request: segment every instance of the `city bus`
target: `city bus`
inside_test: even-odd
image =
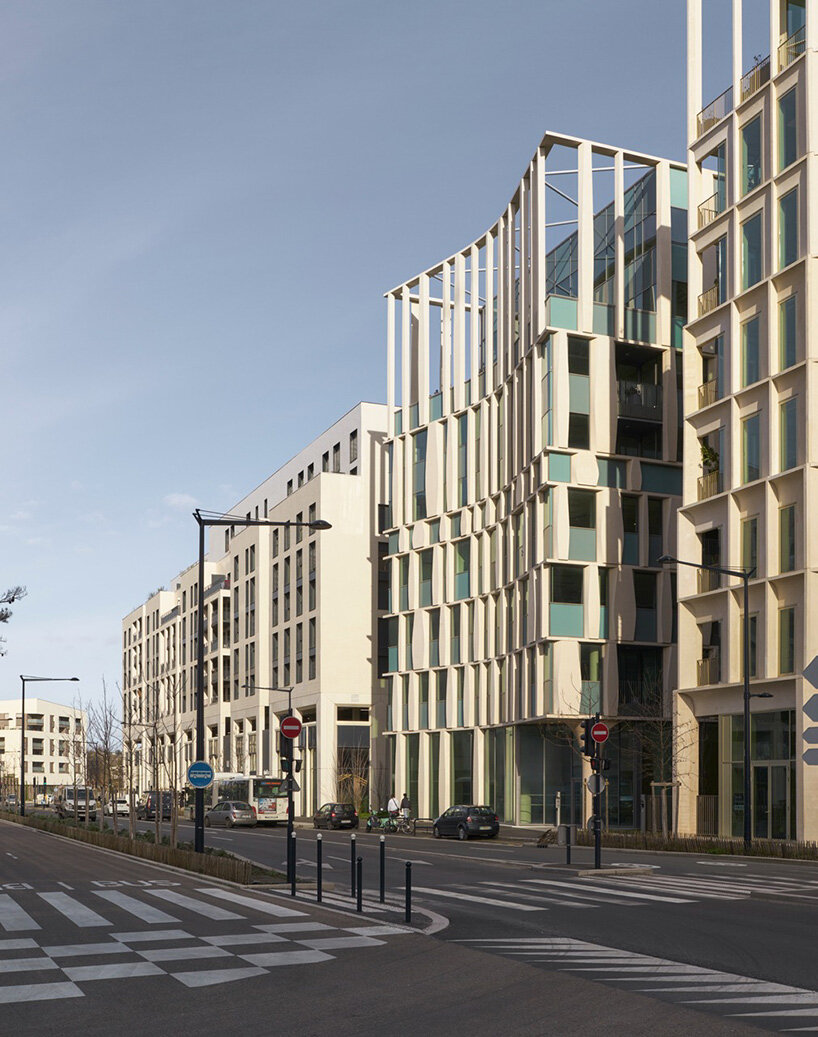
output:
[[[213,802],[228,800],[249,803],[255,810],[259,823],[271,823],[286,822],[288,802],[286,778],[232,776],[213,783],[218,796]]]

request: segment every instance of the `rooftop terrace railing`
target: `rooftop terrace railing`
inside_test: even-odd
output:
[[[731,111],[733,106],[733,93],[731,86],[715,99],[697,115],[697,135],[700,136],[715,125]]]
[[[805,52],[805,28],[804,26],[785,40],[778,48],[778,70],[780,71],[786,68],[802,54]]]
[[[740,103],[744,101],[751,96],[765,84],[769,81],[770,77],[770,55],[762,59],[748,72],[743,76],[740,82]]]

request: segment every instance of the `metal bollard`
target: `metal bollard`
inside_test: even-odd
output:
[[[350,895],[355,897],[356,887],[356,836],[353,832],[351,836],[350,851],[350,872],[351,890]]]
[[[357,902],[356,909],[358,913],[362,913],[363,908],[362,905],[362,873],[363,861],[361,856],[358,856],[356,861],[357,883]]]
[[[405,867],[405,918],[406,924],[411,924],[411,862],[407,861]]]
[[[291,835],[290,845],[291,859],[291,896],[296,897],[296,834],[294,830]]]
[[[322,902],[322,835],[319,831],[317,835],[316,850],[317,872],[317,902]]]
[[[381,834],[380,839],[380,903],[385,903],[385,836]]]

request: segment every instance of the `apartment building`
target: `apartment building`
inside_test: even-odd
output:
[[[370,709],[377,686],[377,619],[386,592],[379,588],[379,564],[387,545],[378,532],[383,516],[386,413],[384,405],[361,403],[234,506],[235,526],[213,528],[206,559],[204,596],[206,757],[217,772],[278,775],[278,722],[288,709],[287,688],[292,688],[292,706],[304,725],[299,748],[302,762],[296,808],[305,814],[340,794],[339,781],[354,768],[357,778],[369,781]],[[187,767],[195,758],[198,565],[193,564],[127,616],[122,622],[125,769],[132,763],[134,788],[183,787]],[[330,521],[332,529],[319,533],[301,527],[243,526],[241,518],[288,522]],[[191,518],[191,546],[195,545],[195,523]]]
[[[57,786],[85,781],[85,763],[87,715],[84,710],[26,695],[25,774],[26,796],[29,800],[35,795],[51,794]],[[18,794],[21,771],[22,721],[22,699],[0,700],[0,788],[4,794],[13,793]]]
[[[388,666],[382,753],[390,791],[407,791],[418,815],[432,816],[453,802],[490,802],[503,820],[524,823],[584,820],[590,810],[581,779],[588,774],[576,737],[580,719],[598,711],[611,719],[606,820],[611,827],[642,824],[642,796],[671,777],[670,716],[675,671],[675,575],[660,564],[662,553],[675,551],[675,513],[681,499],[681,347],[687,312],[687,180],[683,164],[550,132],[543,139],[499,219],[473,243],[387,293],[390,495],[390,615],[384,624]]]
[[[750,748],[753,836],[776,838],[818,839],[818,767],[808,749],[818,733],[805,709],[816,689],[803,674],[816,652],[818,614],[813,606],[818,556],[807,533],[817,501],[818,423],[809,421],[818,350],[809,343],[816,319],[814,291],[818,227],[810,198],[815,176],[818,107],[812,97],[812,79],[818,77],[818,26],[813,5],[800,0],[771,0],[769,53],[749,67],[742,54],[742,3],[733,2],[732,65],[724,67],[725,92],[705,106],[702,102],[702,43],[709,26],[703,25],[700,0],[688,0],[688,106],[691,312],[685,354],[685,473],[678,546],[680,560],[749,571],[748,649],[751,704]],[[684,566],[679,571],[679,638],[690,650],[681,652],[675,725],[691,749],[679,763],[682,830],[740,836],[744,823],[743,580]]]

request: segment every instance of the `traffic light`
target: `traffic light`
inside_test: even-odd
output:
[[[582,729],[580,733],[580,742],[582,754],[590,757],[594,757],[596,752],[596,746],[591,737],[591,730],[595,722],[593,718],[588,718],[582,720]]]
[[[590,762],[592,771],[596,772],[607,771],[610,767],[610,759],[601,759],[598,755],[593,757]]]

